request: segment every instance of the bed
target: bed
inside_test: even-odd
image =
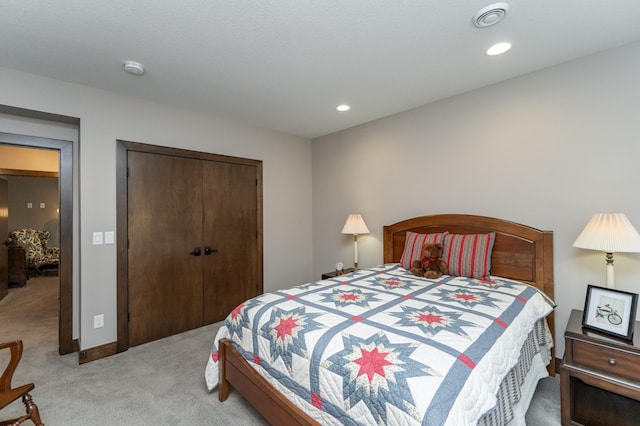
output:
[[[272,424],[499,424],[522,421],[538,379],[555,374],[553,298],[553,233],[499,219],[472,215],[444,214],[412,218],[384,227],[384,264],[345,275],[263,295],[242,304],[231,313],[217,334],[204,373],[209,390],[218,387],[220,401],[225,401],[232,386]],[[488,275],[473,277],[447,275],[435,280],[412,276],[406,269],[409,242],[422,238],[444,238],[448,257],[458,242],[476,240],[491,246],[484,253]],[[499,348],[485,342],[489,337],[504,346]],[[460,313],[452,313],[452,304],[461,306]],[[459,259],[448,258],[454,265]]]

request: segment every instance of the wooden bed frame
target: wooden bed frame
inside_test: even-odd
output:
[[[383,228],[384,240],[384,263],[399,263],[404,247],[406,232],[430,233],[448,231],[452,233],[462,234],[496,232],[496,236],[491,261],[491,274],[528,283],[540,289],[552,299],[554,298],[553,263],[553,231],[543,231],[516,223],[499,219],[480,216],[453,214],[443,214],[408,219]],[[270,424],[286,424],[317,425],[314,420],[280,393],[253,369],[250,365],[232,345],[228,338],[219,341],[219,359],[220,365],[219,398],[221,402],[226,400],[232,385]],[[550,375],[555,376],[555,351],[552,349],[552,357],[548,369]],[[555,339],[554,326],[554,316],[552,312],[547,319],[549,327]]]

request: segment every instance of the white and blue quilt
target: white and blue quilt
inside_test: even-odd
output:
[[[434,280],[416,277],[398,264],[387,264],[334,278],[311,283],[262,295],[242,303],[231,312],[218,332],[205,370],[206,386],[212,391],[218,384],[218,340],[224,338],[230,339],[246,360],[277,389],[321,424],[473,425],[496,405],[496,394],[506,373],[519,362],[520,349],[537,321],[547,316],[553,309],[543,294],[533,287],[519,282],[496,277],[486,280],[447,276]]]

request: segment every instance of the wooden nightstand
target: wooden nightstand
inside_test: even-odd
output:
[[[334,278],[338,276],[346,274],[352,272],[356,269],[352,268],[346,268],[341,272],[343,273],[339,274],[335,271],[326,273],[323,273],[321,279],[325,279]]]
[[[583,311],[573,310],[569,319],[565,333],[565,354],[560,368],[561,382],[561,412],[563,425],[625,425],[640,424],[640,322],[635,322],[634,341],[627,341],[581,327]]]

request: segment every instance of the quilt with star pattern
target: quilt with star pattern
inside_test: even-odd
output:
[[[321,424],[369,425],[376,424],[419,425],[473,425],[496,405],[496,395],[501,382],[510,369],[517,364],[521,347],[537,321],[547,316],[553,308],[543,294],[532,286],[499,277],[483,280],[445,275],[436,281],[417,277],[397,264],[387,264],[337,277],[265,294],[242,303],[231,312],[218,331],[205,369],[205,381],[210,392],[218,386],[218,339],[228,338],[248,362],[279,391]]]

